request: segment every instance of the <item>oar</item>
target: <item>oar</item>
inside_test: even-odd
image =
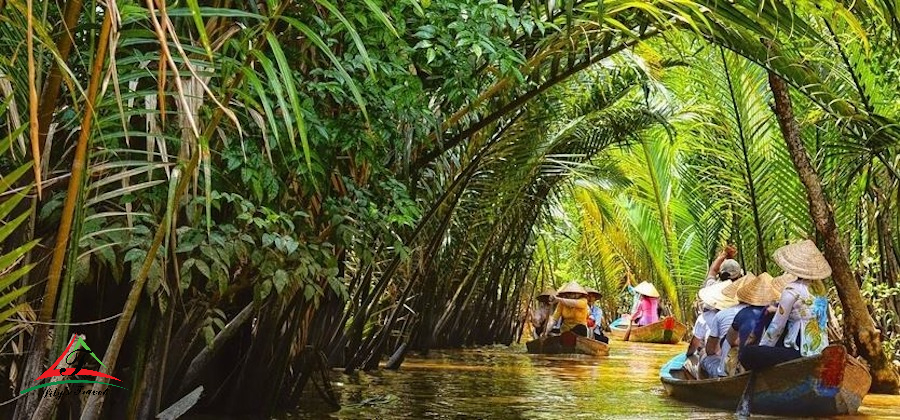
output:
[[[629,341],[630,336],[632,329],[633,324],[630,319],[629,322],[628,327],[626,330],[623,340],[625,341]]]
[[[742,419],[750,417],[751,407],[751,403],[756,376],[756,371],[750,371],[750,375],[747,384],[735,413],[737,417]]]

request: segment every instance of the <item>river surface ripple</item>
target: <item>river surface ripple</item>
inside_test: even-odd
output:
[[[426,357],[409,355],[399,371],[358,372],[348,376],[336,370],[331,377],[342,402],[342,410],[329,412],[323,403],[312,403],[318,399],[313,393],[303,399],[310,402],[299,411],[285,414],[282,418],[331,419],[386,418],[435,419],[494,418],[503,419],[549,419],[572,418],[609,419],[669,418],[678,419],[708,419],[737,418],[731,413],[683,403],[666,396],[658,376],[659,368],[674,355],[685,349],[685,342],[675,346],[625,342],[613,340],[609,357],[527,355],[523,345],[487,347],[461,350],[433,351]],[[844,418],[900,418],[900,396],[868,395],[858,416]]]

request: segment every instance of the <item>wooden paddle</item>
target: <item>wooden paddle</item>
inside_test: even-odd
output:
[[[626,330],[625,334],[623,338],[623,341],[629,341],[630,336],[632,329],[633,324],[630,319],[629,322],[628,327]]]

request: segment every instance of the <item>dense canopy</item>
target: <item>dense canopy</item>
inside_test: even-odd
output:
[[[694,318],[694,300],[711,260],[726,243],[736,244],[745,270],[779,274],[770,254],[786,243],[810,237],[820,243],[836,274],[825,283],[848,342],[872,366],[876,390],[897,392],[897,378],[890,361],[900,359],[900,100],[899,10],[891,1],[776,1],[382,0],[246,1],[216,0],[0,0],[0,204],[2,251],[0,258],[0,371],[7,382],[0,400],[13,400],[59,355],[74,333],[83,334],[103,364],[133,391],[120,400],[92,396],[64,410],[33,392],[0,407],[4,417],[26,418],[36,410],[82,413],[83,418],[153,416],[201,385],[206,389],[197,407],[214,412],[270,413],[298,406],[323,367],[356,369],[398,368],[406,352],[518,341],[531,300],[545,288],[576,280],[599,290],[607,313],[617,313],[627,281],[655,282],[668,309],[687,322]]]

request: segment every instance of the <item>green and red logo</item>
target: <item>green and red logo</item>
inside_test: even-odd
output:
[[[74,334],[66,348],[51,367],[35,380],[36,381],[46,378],[58,377],[93,376],[98,379],[105,378],[115,380],[121,382],[121,380],[105,373],[84,368],[87,353],[93,357],[101,366],[105,367],[101,360],[91,350],[80,336]],[[103,382],[94,380],[74,379],[55,381],[42,384],[22,390],[20,394],[41,388],[59,384],[83,383],[102,383],[107,385],[126,389],[124,387],[107,382]],[[65,361],[67,367],[59,368],[60,363]]]

